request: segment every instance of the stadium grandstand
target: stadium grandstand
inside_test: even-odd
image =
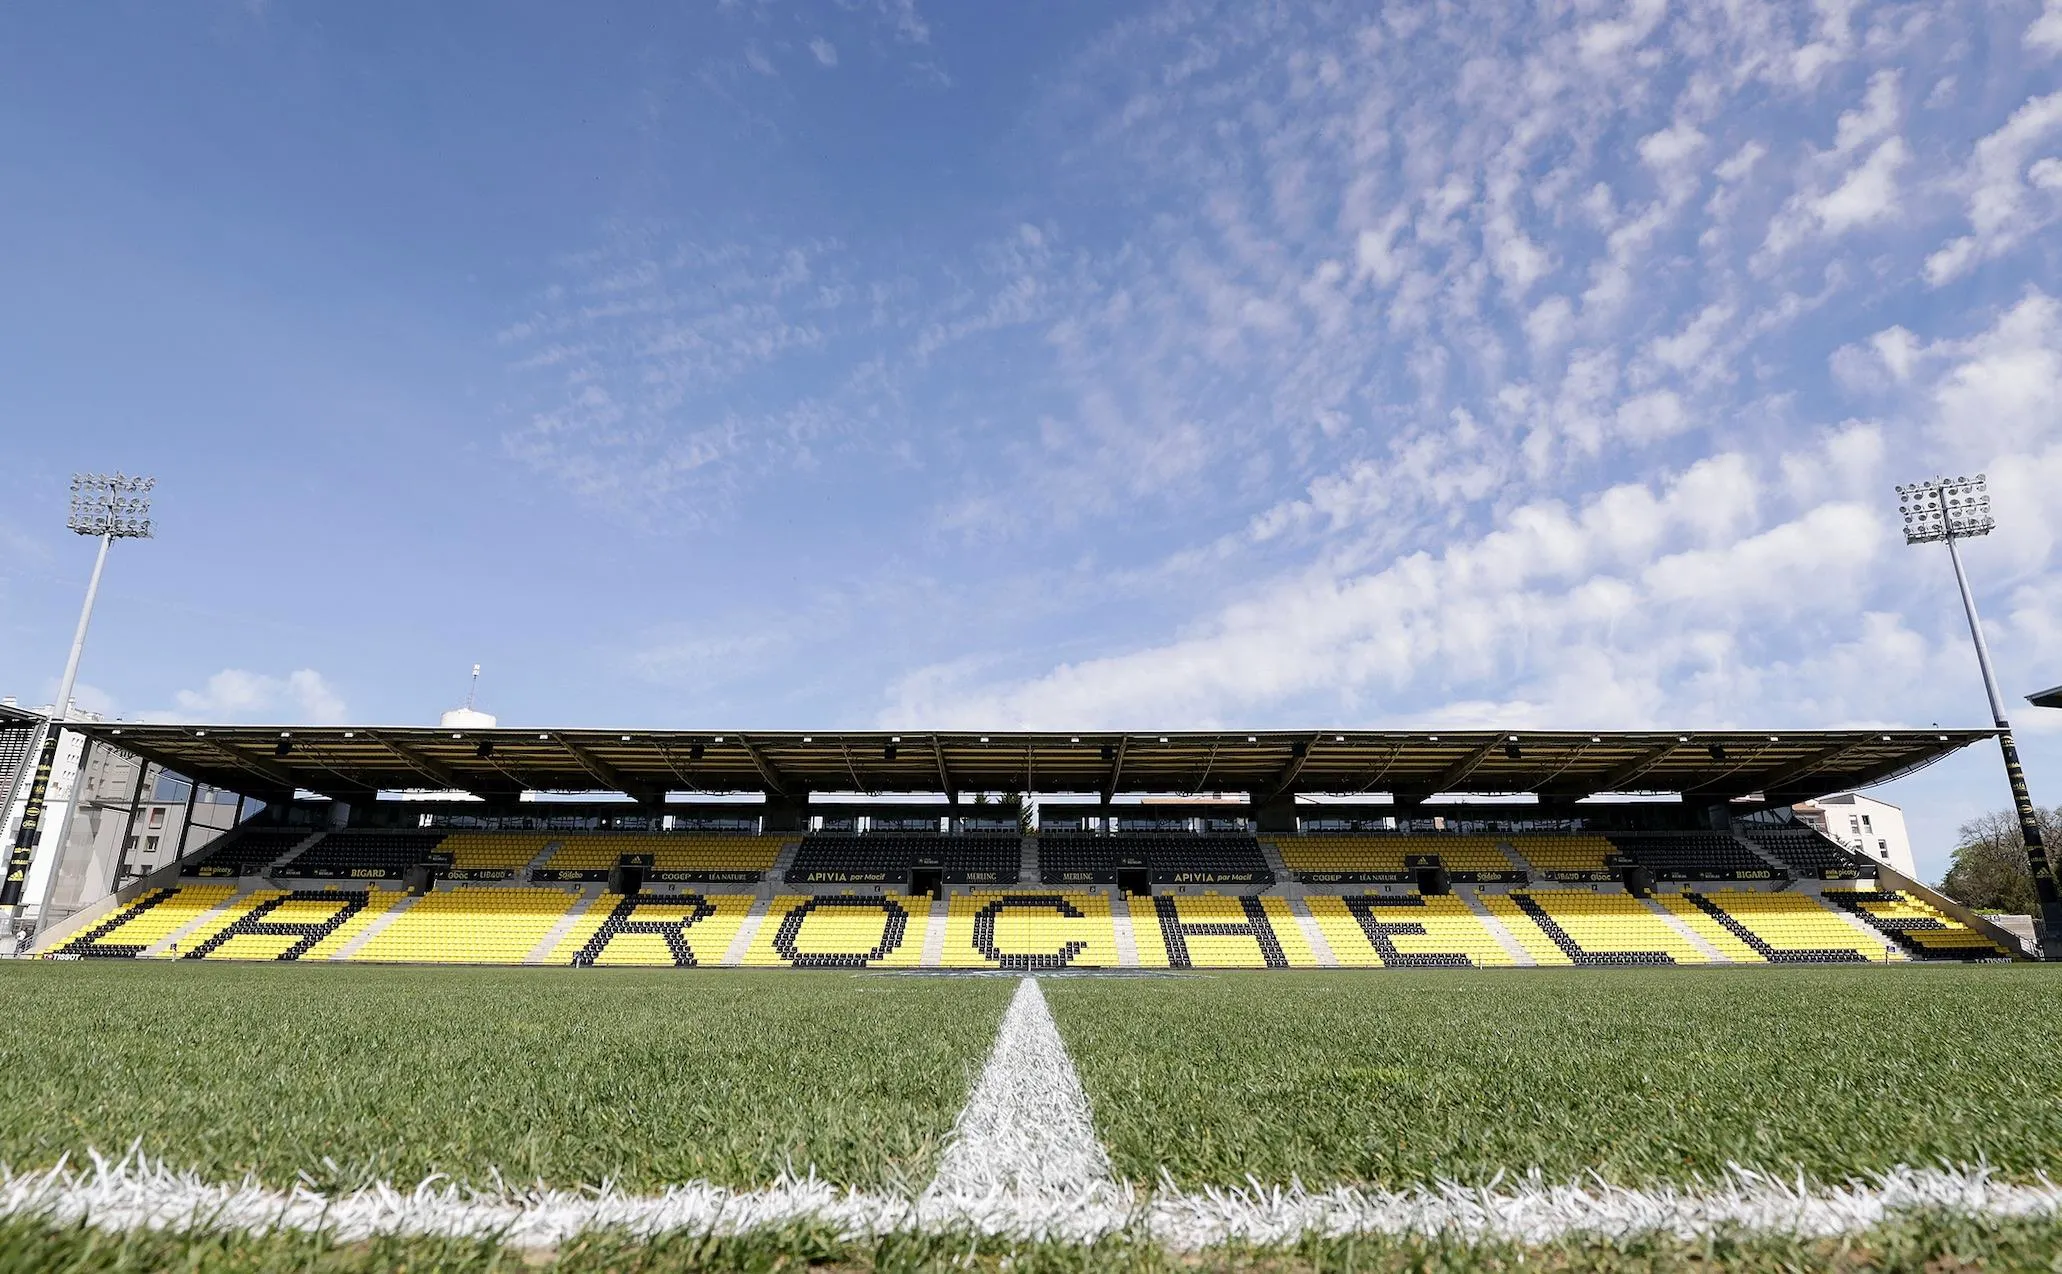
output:
[[[1802,964],[2019,958],[2019,942],[1989,920],[1794,820],[1793,803],[1900,777],[1993,733],[1986,730],[1557,733],[1455,732],[836,734],[489,729],[300,728],[78,723],[89,748],[135,772],[131,803],[101,801],[103,839],[122,845],[155,774],[238,795],[236,826],[141,874],[107,871],[71,913],[40,927],[35,952],[53,958],[1016,970]],[[106,868],[92,841],[56,828],[53,839]]]

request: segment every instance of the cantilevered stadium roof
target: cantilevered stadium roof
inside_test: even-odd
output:
[[[1303,794],[1389,794],[1402,803],[1446,793],[1535,793],[1547,800],[1570,800],[1607,792],[1664,792],[1713,801],[1759,794],[1772,801],[1793,801],[1874,784],[1912,771],[1996,732],[1988,729],[1827,731],[1427,732],[1349,730],[1168,732],[812,733],[784,732],[149,725],[90,723],[72,727],[193,778],[245,794],[278,796],[297,788],[359,800],[381,790],[447,790],[506,800],[527,791],[614,791],[654,804],[670,793],[762,792],[793,799],[814,792],[911,793],[1009,792],[1098,794],[1245,792],[1257,803]]]

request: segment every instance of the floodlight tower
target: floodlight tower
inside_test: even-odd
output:
[[[1985,475],[1932,478],[1896,488],[1908,546],[1942,541],[1946,545],[1953,567],[1999,740],[2005,769],[2020,824],[2040,911],[2041,949],[2046,960],[2062,960],[2062,902],[2010,728],[1972,592],[1957,547],[1957,539],[1987,535],[1994,527]]]
[[[75,474],[71,480],[68,528],[78,534],[98,537],[100,544],[56,701],[49,716],[38,727],[38,735],[27,754],[37,757],[23,814],[0,886],[0,907],[19,907],[40,832],[43,809],[63,722],[69,719],[77,672],[109,548],[115,539],[152,537],[154,528],[150,516],[150,494],[157,479],[116,473]],[[55,883],[55,863],[48,878]],[[36,924],[43,926],[40,912]]]

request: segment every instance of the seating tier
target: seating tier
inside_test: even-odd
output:
[[[1877,865],[1807,827],[1797,825],[1766,827],[1747,824],[1742,833],[1764,853],[1782,864],[1796,877],[1835,880],[1846,880],[1875,877]]]
[[[1631,861],[1648,869],[1656,880],[1762,880],[1775,878],[1778,873],[1769,862],[1728,832],[1685,832],[1681,833],[1612,833],[1607,837],[1616,850]]]
[[[913,869],[937,870],[947,883],[1015,883],[1021,872],[1021,838],[1012,834],[975,833],[956,835],[904,832],[817,832],[803,838],[785,878],[794,883],[906,883]]]
[[[232,878],[259,874],[272,862],[315,833],[310,828],[268,828],[247,826],[225,835],[206,851],[181,865],[180,875],[184,877],[213,877]]]
[[[1523,881],[1527,873],[1501,848],[1501,838],[1469,835],[1351,834],[1320,833],[1271,839],[1286,867],[1300,879],[1312,883],[1409,882],[1420,867],[1443,867],[1454,880],[1473,883]]]
[[[1050,832],[1039,836],[1040,876],[1045,884],[1117,883],[1119,871],[1143,870],[1155,884],[1272,884],[1275,877],[1255,837],[1241,834],[1129,833],[1107,835],[1078,832]]]
[[[1914,957],[1929,959],[1974,960],[2010,958],[2008,953],[1981,933],[1960,923],[1921,899],[1901,891],[1827,889],[1824,898],[1861,919]]]
[[[634,862],[645,866],[647,880],[665,882],[746,883],[758,881],[771,869],[784,842],[782,837],[685,833],[604,833],[563,834],[549,838],[559,845],[531,877],[537,881],[603,881],[620,862]]]
[[[281,870],[290,877],[349,879],[401,879],[410,868],[427,864],[446,836],[441,831],[339,831],[326,834],[312,846],[292,859]]]
[[[1869,890],[1682,890],[1639,899],[1617,888],[1530,888],[1501,893],[1312,895],[1297,902],[1274,896],[1199,894],[1112,898],[1106,891],[1025,888],[954,893],[945,903],[899,894],[789,895],[764,901],[745,892],[648,892],[624,897],[580,888],[458,884],[418,896],[380,887],[265,888],[239,894],[228,884],[198,884],[146,891],[47,954],[60,958],[158,958],[512,964],[595,965],[987,968],[1033,972],[1075,967],[1205,968],[1486,967],[1528,962],[1551,966],[1730,963],[1856,963],[1894,959],[2002,959],[2008,954],[1988,938],[1909,893]]]

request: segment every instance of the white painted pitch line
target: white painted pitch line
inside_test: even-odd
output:
[[[981,1075],[962,1110],[925,1198],[955,1199],[1009,1194],[1077,1196],[1109,1183],[1110,1161],[1095,1133],[1089,1102],[1034,977],[1020,980]]]
[[[1826,1237],[1865,1230],[1908,1211],[1939,1211],[1988,1218],[2062,1216],[2062,1186],[1999,1183],[1983,1169],[1904,1169],[1837,1187],[1812,1186],[1734,1169],[1718,1185],[1699,1190],[1550,1185],[1535,1178],[1499,1188],[1469,1188],[1448,1183],[1400,1191],[1243,1188],[1187,1193],[1167,1188],[1147,1195],[1121,1183],[1082,1184],[1071,1192],[964,1194],[929,1189],[920,1200],[843,1190],[815,1179],[786,1179],[750,1192],[693,1182],[650,1197],[608,1190],[466,1190],[435,1179],[410,1190],[380,1185],[332,1196],[305,1189],[274,1190],[253,1181],[221,1185],[135,1157],[112,1161],[95,1156],[90,1166],[15,1173],[0,1168],[0,1216],[23,1216],[117,1232],[131,1229],[328,1231],[344,1242],[384,1235],[483,1236],[526,1248],[561,1244],[584,1232],[741,1234],[805,1222],[825,1223],[850,1239],[920,1231],[1088,1241],[1117,1231],[1148,1235],[1173,1251],[1195,1251],[1235,1240],[1263,1246],[1307,1237],[1376,1234],[1537,1243],[1573,1235],[1619,1238],[1656,1232],[1689,1239],[1728,1231]]]
[[[1403,1234],[1540,1243],[1575,1234],[1615,1237],[1655,1233],[1694,1238],[1735,1230],[1823,1238],[1868,1229],[1906,1211],[1933,1210],[1996,1218],[2062,1215],[2062,1189],[2044,1179],[2034,1186],[1994,1182],[1985,1169],[1896,1169],[1867,1180],[1827,1189],[1735,1168],[1715,1187],[1705,1189],[1550,1186],[1534,1176],[1509,1189],[1471,1188],[1445,1183],[1398,1192],[1344,1188],[1318,1192],[1258,1188],[1156,1195],[1149,1206],[1148,1229],[1171,1247],[1190,1249],[1238,1240],[1255,1244],[1287,1243],[1308,1235]]]

